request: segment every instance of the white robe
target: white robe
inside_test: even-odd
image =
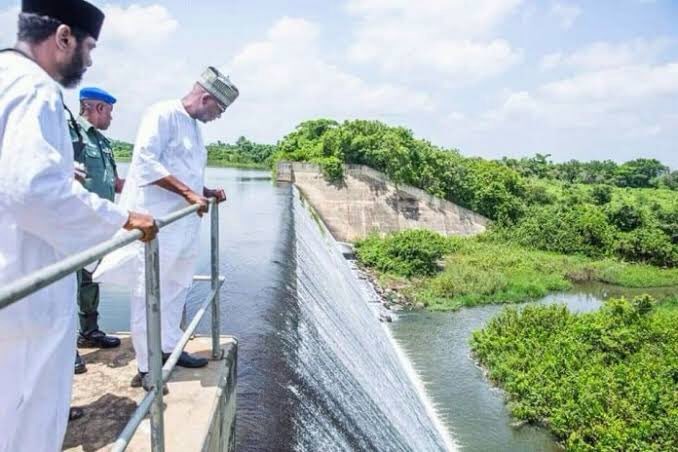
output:
[[[119,202],[125,208],[149,213],[156,217],[161,217],[187,206],[186,201],[178,195],[151,183],[169,175],[176,177],[198,194],[202,194],[207,153],[197,121],[188,116],[180,100],[161,102],[151,107],[145,114],[140,127],[127,177]],[[162,229],[159,234],[160,258],[160,285],[163,352],[170,353],[181,337],[180,321],[187,292],[191,285],[198,255],[199,217],[195,213]],[[105,257],[93,275],[98,282],[111,283],[132,288],[130,303],[132,338],[140,371],[146,372],[148,355],[146,337],[144,247],[136,242]]]
[[[0,56],[0,285],[4,285],[79,251],[110,238],[127,221],[127,211],[86,191],[74,178],[73,151],[59,87],[37,64],[13,52],[2,52]],[[30,451],[35,452],[53,452],[61,449],[68,418],[75,352],[76,318],[76,281],[74,275],[65,278],[0,311],[0,452]]]

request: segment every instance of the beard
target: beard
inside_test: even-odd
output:
[[[86,70],[82,49],[82,43],[78,43],[71,61],[61,69],[61,73],[62,79],[60,83],[64,88],[73,88],[79,84]]]

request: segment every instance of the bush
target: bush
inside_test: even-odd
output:
[[[631,300],[610,300],[596,313],[572,315],[564,306],[531,306],[522,310],[508,309],[492,320],[482,331],[474,333],[471,343],[475,355],[488,370],[490,379],[500,384],[507,391],[511,413],[518,418],[547,426],[572,451],[665,451],[678,449],[678,370],[676,366],[678,359],[678,313],[673,302],[658,308],[650,297],[645,296]]]
[[[362,241],[356,242],[357,255],[361,262],[380,271],[408,277],[430,275],[439,270],[438,262],[449,249],[447,240],[443,235],[427,230],[413,229],[399,232],[390,235],[383,239],[374,234]]]
[[[612,187],[608,185],[602,184],[598,184],[593,187],[591,194],[592,198],[595,204],[600,205],[604,205],[608,203],[612,200]]]
[[[568,206],[560,205],[532,208],[524,218],[514,227],[500,229],[498,235],[499,239],[507,239],[523,246],[568,254],[583,254],[594,257],[603,256],[610,253],[611,246],[614,241],[614,230],[609,224],[603,212],[593,206],[584,204],[575,206]]]
[[[647,262],[655,265],[672,267],[678,264],[678,246],[672,243],[665,233],[659,228],[648,227],[634,230],[633,232],[621,234],[619,240],[616,245],[616,251],[618,256],[627,260],[641,262]]]
[[[642,226],[644,222],[644,214],[640,206],[629,204],[631,203],[623,202],[621,204],[610,206],[607,211],[607,215],[609,222],[615,226],[622,232],[630,232]]]

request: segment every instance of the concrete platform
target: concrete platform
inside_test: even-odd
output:
[[[196,369],[176,368],[168,384],[169,394],[164,397],[165,411],[165,450],[180,452],[229,449],[233,445],[223,444],[232,441],[233,423],[224,413],[235,414],[235,369],[237,342],[234,338],[225,336],[221,338],[225,359],[211,362],[206,368]],[[116,334],[122,341],[121,347],[107,350],[83,349],[79,350],[87,365],[88,372],[74,377],[72,405],[85,408],[85,417],[69,423],[64,443],[64,450],[83,452],[109,450],[145,394],[143,389],[130,387],[130,382],[137,370],[129,334]],[[141,424],[127,451],[150,451],[150,423],[147,417]],[[210,358],[211,352],[211,337],[198,337],[188,342],[186,351]]]

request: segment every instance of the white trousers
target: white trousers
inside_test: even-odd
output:
[[[73,364],[75,356],[76,324],[74,292],[69,300],[59,298],[58,302],[73,305],[72,315],[62,316],[52,319],[51,325],[43,324],[25,330],[23,334],[10,334],[6,331],[0,332],[0,452],[60,452],[67,426],[73,377]],[[31,307],[35,313],[47,310],[46,306],[56,301],[47,299],[43,296],[33,295],[34,300],[22,300],[20,309]],[[0,316],[9,316],[11,308],[7,308]]]
[[[160,288],[161,328],[161,344],[163,353],[171,353],[183,334],[181,327],[181,320],[189,288],[170,280],[164,282],[161,277]],[[145,294],[145,285],[143,281],[139,281],[132,293],[130,301],[131,327],[132,341],[136,356],[138,368],[141,372],[148,372],[148,357]]]

